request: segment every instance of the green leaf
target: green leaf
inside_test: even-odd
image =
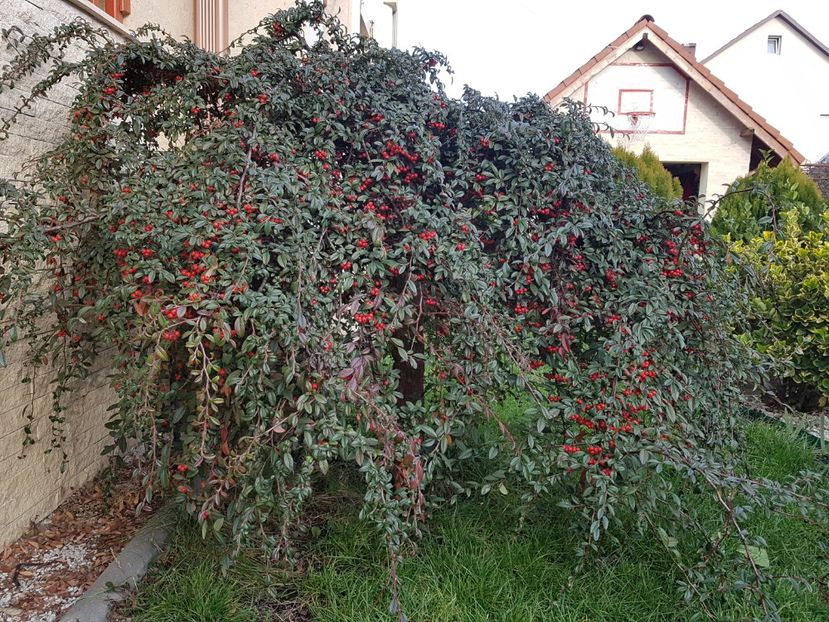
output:
[[[758,567],[763,568],[770,568],[770,558],[767,549],[751,545],[746,546],[746,555],[751,558]]]

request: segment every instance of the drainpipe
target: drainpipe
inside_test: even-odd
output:
[[[384,3],[387,6],[392,9],[392,47],[397,49],[398,45],[398,5],[397,0],[385,0]]]

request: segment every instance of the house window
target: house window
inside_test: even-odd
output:
[[[129,15],[131,9],[130,5],[132,0],[90,0],[90,2],[109,15],[117,20],[122,21],[125,16]]]
[[[774,36],[769,36],[767,44],[767,52],[770,54],[780,55],[781,51],[781,36],[778,35]]]

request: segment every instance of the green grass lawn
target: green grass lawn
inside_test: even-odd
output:
[[[521,532],[515,531],[514,501],[501,497],[465,501],[435,514],[415,554],[401,565],[403,608],[413,622],[534,621],[589,622],[623,621],[632,622],[690,620],[700,608],[684,603],[676,587],[677,574],[658,543],[631,535],[622,549],[591,564],[587,571],[574,577],[576,537],[567,529],[567,519],[553,501],[536,511]],[[182,525],[170,550],[135,599],[135,620],[144,622],[282,620],[312,620],[316,622],[378,622],[395,620],[389,612],[384,546],[372,529],[356,520],[359,497],[353,505],[342,500],[356,497],[345,492],[334,505],[339,508],[321,527],[321,534],[307,542],[299,572],[291,574],[270,567],[247,554],[225,575],[219,569],[220,552],[211,542],[203,543],[192,526]],[[818,531],[790,519],[757,517],[754,527],[766,539],[773,572],[796,575],[818,567],[827,575],[826,559],[820,559]],[[748,429],[747,459],[754,474],[780,478],[814,465],[816,458],[811,448],[794,435],[763,423],[752,423]],[[780,588],[777,595],[783,620],[810,622],[829,619],[829,605],[821,594]],[[716,614],[722,620],[748,620],[758,612],[736,598]]]

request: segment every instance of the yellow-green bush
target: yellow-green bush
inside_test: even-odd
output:
[[[613,149],[613,154],[621,161],[635,170],[637,178],[647,184],[655,194],[668,200],[681,199],[683,195],[683,190],[679,180],[670,173],[663,165],[654,151],[646,144],[640,156],[620,146]]]
[[[732,248],[758,276],[759,288],[753,302],[755,315],[754,330],[745,336],[756,349],[769,355],[781,364],[781,395],[798,408],[814,407],[816,399],[825,404],[829,398],[829,239],[825,231],[804,231],[799,221],[803,216],[796,208],[780,214],[780,230],[776,232],[767,231],[747,242],[737,241]],[[820,220],[824,226],[828,220],[825,213]]]
[[[753,300],[753,329],[744,337],[758,350],[768,355],[779,364],[777,394],[798,409],[809,409],[829,400],[829,227],[829,207],[814,182],[793,162],[785,160],[775,166],[764,160],[755,172],[735,180],[721,202],[711,224],[712,231],[725,240],[747,270],[748,282],[756,289]]]

